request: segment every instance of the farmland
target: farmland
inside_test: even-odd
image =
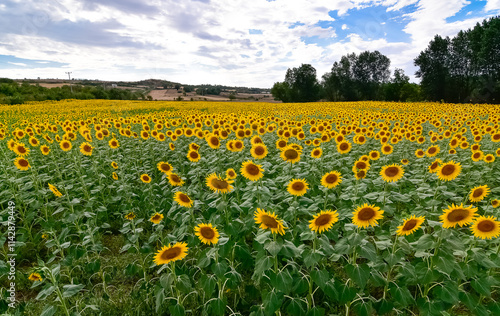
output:
[[[0,213],[2,218],[0,270],[2,286],[0,312],[21,315],[303,315],[470,315],[500,315],[498,288],[500,284],[499,202],[500,108],[494,105],[374,102],[312,103],[143,102],[139,101],[65,100],[0,107]],[[15,253],[15,309],[9,309],[8,275],[10,254]]]

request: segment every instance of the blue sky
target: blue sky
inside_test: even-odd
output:
[[[435,35],[452,36],[460,30],[470,28],[485,18],[500,15],[500,0],[469,1],[465,0],[340,0],[336,1],[314,0],[256,0],[252,1],[232,0],[52,0],[1,0],[0,5],[0,77],[21,78],[65,78],[65,72],[71,71],[73,77],[85,79],[120,80],[163,79],[189,84],[205,83],[270,88],[273,83],[284,79],[286,69],[308,63],[315,67],[319,78],[342,56],[352,52],[359,53],[366,50],[379,50],[391,59],[391,69],[402,68],[415,82],[413,60]]]

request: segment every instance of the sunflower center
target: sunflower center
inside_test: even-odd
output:
[[[331,215],[329,214],[323,214],[316,218],[315,223],[316,226],[323,226],[329,223],[331,219]]]
[[[495,228],[495,226],[493,222],[489,220],[484,220],[477,224],[477,229],[482,232],[489,232],[494,230]]]
[[[356,165],[357,168],[360,169],[365,169],[366,167],[366,163],[364,162],[358,162]]]
[[[325,182],[332,184],[336,182],[338,178],[337,175],[333,174],[331,174],[327,176],[325,180],[327,181]]]
[[[87,145],[86,144],[83,148],[85,152],[89,152],[93,150],[92,149],[91,146]]]
[[[375,215],[375,210],[371,208],[367,207],[366,207],[364,208],[363,208],[359,211],[358,216],[359,219],[365,221],[372,219]]]
[[[236,142],[234,145],[235,147],[239,149],[242,148],[243,143],[241,142]]]
[[[260,172],[259,168],[255,165],[254,164],[251,164],[247,165],[245,169],[246,169],[247,173],[253,176],[255,176],[259,174]]]
[[[209,227],[203,227],[200,229],[200,233],[205,239],[209,239],[210,240],[214,238],[215,237],[215,233],[213,229]]]
[[[435,162],[431,164],[431,169],[436,169],[438,165],[438,162]]]
[[[189,203],[191,202],[190,198],[186,195],[184,194],[180,194],[179,197],[180,200],[185,203]]]
[[[233,171],[229,171],[228,174],[230,177],[234,177],[235,175],[235,173]]]
[[[377,153],[372,153],[371,156],[372,158],[376,158],[378,156]]]
[[[474,158],[476,158],[476,159],[480,157],[480,153],[479,152],[475,152],[477,153],[474,153]]]
[[[441,173],[446,176],[448,176],[454,173],[456,169],[454,165],[446,165],[441,169]]]
[[[470,214],[468,210],[464,209],[455,209],[450,212],[447,217],[450,222],[458,222],[463,220],[467,218],[469,215]]]
[[[168,171],[170,170],[170,166],[167,164],[163,164],[162,163],[161,168],[163,171]]]
[[[399,169],[396,167],[388,167],[385,171],[385,175],[388,177],[394,177],[399,174]]]
[[[436,152],[436,148],[434,147],[432,147],[428,149],[428,153],[430,154],[434,154]]]
[[[181,254],[181,248],[179,247],[174,247],[163,251],[163,253],[161,255],[161,259],[166,260],[170,260],[175,258]]]
[[[180,182],[181,179],[177,176],[177,175],[174,174],[170,175],[170,179],[174,182]]]
[[[27,160],[23,159],[21,159],[18,161],[19,165],[21,165],[23,167],[29,166],[27,165],[29,164]]]
[[[154,215],[151,220],[154,221],[159,221],[161,219],[160,215]]]
[[[289,149],[285,151],[284,154],[287,159],[296,159],[298,156],[298,152],[294,149]]]
[[[347,143],[341,143],[339,147],[341,150],[347,150],[349,146],[348,145]]]
[[[216,137],[212,137],[210,140],[211,144],[215,146],[219,145],[219,141]]]
[[[292,185],[292,189],[295,191],[302,191],[304,188],[305,187],[303,183],[301,182],[294,182]]]
[[[193,151],[191,152],[190,153],[190,157],[194,159],[198,158],[198,153],[194,151]]]
[[[26,151],[27,150],[23,147],[18,147],[18,151],[21,153],[25,153]]]
[[[212,179],[211,183],[213,187],[220,190],[221,189],[226,189],[228,187],[228,183],[226,181],[217,179]]]
[[[69,143],[65,142],[64,144],[63,142],[63,147],[65,148],[69,148]]]
[[[286,142],[284,141],[280,141],[278,144],[279,147],[285,147],[286,146]]]
[[[385,152],[389,152],[391,149],[391,147],[387,146],[385,146],[384,149]]]
[[[500,134],[495,134],[493,137],[494,140],[500,140]]]
[[[408,221],[404,224],[403,229],[403,231],[408,231],[413,229],[417,224],[417,220],[416,219],[412,219]]]
[[[271,228],[277,228],[279,223],[278,222],[277,220],[270,216],[264,214],[264,215],[261,216],[262,223],[268,227]]]
[[[262,146],[258,146],[256,147],[255,148],[255,152],[257,155],[261,155],[264,154],[265,151],[263,147]]]
[[[320,151],[319,150],[315,150],[313,153],[314,156],[318,156],[320,153]]]
[[[480,197],[483,193],[483,189],[481,188],[474,190],[473,195],[474,198]]]

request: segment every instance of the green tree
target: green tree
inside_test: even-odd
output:
[[[320,90],[321,88],[318,82],[315,68],[309,64],[303,64],[298,68],[288,69],[286,73],[285,80],[283,83],[275,83],[271,91],[274,97],[285,102],[313,102],[320,99]]]

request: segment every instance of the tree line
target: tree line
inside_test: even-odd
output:
[[[274,98],[286,102],[313,102],[322,99],[330,101],[349,101],[372,100],[395,101],[428,101],[490,103],[499,103],[500,99],[500,17],[488,19],[466,31],[460,31],[454,38],[435,36],[427,48],[414,59],[414,64],[419,68],[415,75],[422,80],[420,84],[410,83],[409,78],[402,69],[396,69],[391,77],[389,58],[378,51],[365,51],[358,55],[354,53],[342,56],[340,60],[333,63],[331,71],[324,74],[318,82],[315,68],[308,64],[303,64],[297,68],[287,69],[284,82],[276,82],[271,90]]]
[[[117,89],[119,88],[105,89],[102,87],[75,85],[50,88],[43,87],[37,84],[34,86],[24,81],[20,86],[16,81],[5,78],[0,78],[0,104],[21,104],[28,101],[61,100],[64,99],[101,99],[124,100],[129,100],[146,99],[145,93],[140,91],[132,91],[128,89]]]

